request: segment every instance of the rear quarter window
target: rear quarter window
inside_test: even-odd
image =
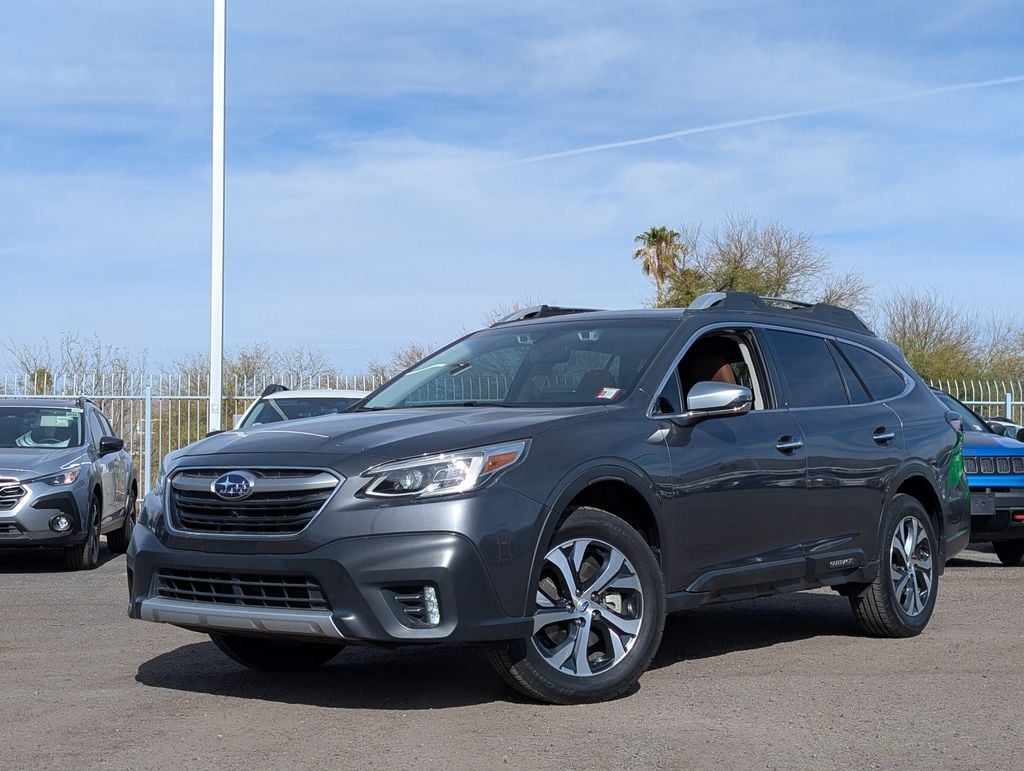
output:
[[[893,398],[901,394],[906,387],[905,378],[886,362],[878,356],[863,348],[845,343],[839,341],[839,348],[858,374],[875,401]]]

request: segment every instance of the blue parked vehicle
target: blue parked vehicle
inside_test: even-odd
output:
[[[992,542],[996,553],[1003,565],[1016,566],[1024,565],[1024,443],[994,430],[986,421],[949,394],[936,390],[936,395],[943,404],[961,415],[964,433],[964,469],[968,477],[971,501],[972,542]]]

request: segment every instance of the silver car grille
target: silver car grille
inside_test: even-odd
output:
[[[1024,456],[978,456],[978,457],[964,457],[964,469],[967,474],[976,475],[1024,474]]]
[[[0,511],[7,511],[12,510],[27,493],[27,489],[15,482],[6,480],[0,480]]]

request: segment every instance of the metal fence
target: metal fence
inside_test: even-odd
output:
[[[0,397],[69,398],[84,397],[96,403],[108,419],[117,435],[123,438],[139,472],[140,487],[147,493],[159,472],[159,463],[166,453],[184,446],[205,436],[207,432],[208,404],[207,380],[205,376],[172,375],[83,377],[73,374],[47,375],[36,377],[10,375],[0,378]],[[292,389],[326,388],[371,390],[380,384],[369,377],[347,377],[340,374],[321,374],[310,377],[286,373],[281,375],[226,379],[222,409],[223,427],[230,428],[235,415],[240,415],[268,384],[277,383]]]
[[[207,432],[208,398],[207,380],[204,375],[154,375],[142,377],[112,376],[97,378],[84,378],[74,374],[56,375],[46,374],[36,378],[10,374],[0,379],[0,398],[25,396],[60,398],[85,397],[97,403],[133,456],[143,489],[147,492],[158,474],[160,460],[169,452],[202,438]],[[230,379],[225,382],[222,410],[223,427],[231,427],[235,415],[243,412],[268,384],[279,383],[292,389],[326,388],[371,390],[380,384],[369,377],[349,377],[336,373],[303,376],[295,373]],[[933,380],[930,385],[946,391],[985,417],[1002,415],[1018,422],[1024,419],[1024,381]],[[442,379],[412,395],[410,401],[454,401],[501,398],[509,387],[506,378],[489,376],[457,383]]]
[[[931,386],[947,392],[971,408],[983,417],[1003,416],[1019,424],[1024,418],[1024,381],[939,380],[930,381]]]

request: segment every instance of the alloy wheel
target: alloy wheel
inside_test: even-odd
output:
[[[604,673],[622,661],[633,647],[643,623],[644,600],[642,587],[634,567],[621,551],[600,539],[578,538],[561,543],[550,550],[546,556],[536,594],[533,643],[544,662],[562,674],[586,677]]]
[[[890,578],[897,603],[908,616],[914,617],[924,613],[931,595],[934,580],[933,571],[933,554],[927,531],[917,517],[907,516],[897,525],[891,544]]]

